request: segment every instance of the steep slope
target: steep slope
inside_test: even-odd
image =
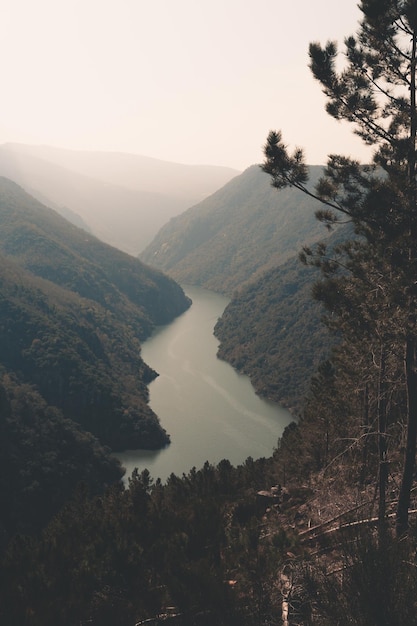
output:
[[[113,448],[134,447],[160,447],[169,441],[155,416],[147,405],[147,384],[154,375],[140,358],[140,340],[149,335],[154,325],[167,322],[187,308],[189,301],[179,286],[159,272],[146,267],[138,260],[110,247],[67,222],[53,211],[43,206],[8,179],[0,179],[0,250],[4,256],[1,268],[0,332],[2,349],[1,362],[10,371],[18,372],[26,382],[35,383],[48,403],[60,407],[64,415],[77,422]]]
[[[135,447],[160,447],[167,443],[168,439],[155,416],[147,405],[147,384],[154,374],[145,365],[140,357],[140,343],[129,327],[120,322],[103,307],[91,300],[84,299],[47,281],[30,275],[8,259],[2,256],[0,279],[0,341],[2,346],[1,363],[8,372],[14,372],[23,382],[34,384],[48,404],[61,408],[64,416],[79,424],[112,448]]]
[[[189,166],[163,162],[130,154],[77,152],[38,146],[26,146],[18,144],[0,145],[0,174],[17,182],[36,198],[71,219],[78,225],[85,225],[100,239],[125,251],[135,255],[145,247],[169,218],[180,213],[217,189],[237,173],[229,168]]]
[[[337,338],[330,334],[322,319],[324,312],[322,305],[312,299],[313,284],[321,279],[319,268],[302,265],[297,254],[281,265],[267,271],[256,280],[246,284],[235,293],[215,327],[215,334],[220,341],[218,356],[249,376],[256,392],[289,408],[296,414],[300,414],[312,377],[317,372],[317,367],[328,355]],[[330,250],[353,236],[351,225],[341,225],[329,233],[324,230],[322,240]]]
[[[311,377],[317,369],[317,365],[327,356],[332,340],[321,321],[322,311],[320,305],[311,298],[311,287],[317,272],[301,265],[298,259],[294,257],[282,265],[264,273],[260,279],[245,286],[235,294],[215,327],[215,334],[220,341],[218,356],[230,363],[238,370],[248,375],[257,393],[287,407],[296,415],[300,412],[305,395],[308,391]]]
[[[282,263],[297,252],[303,243],[317,240],[322,234],[322,228],[317,222],[313,213],[320,205],[297,190],[287,189],[278,193],[271,187],[270,179],[256,164],[231,181],[211,196],[171,221],[163,227],[154,240],[140,256],[142,260],[165,271],[180,282],[198,285],[224,293],[231,293],[234,289],[268,269]],[[310,170],[310,185],[314,186],[323,168],[312,166]]]
[[[138,260],[104,243],[69,223],[52,210],[42,205],[11,181],[0,177],[0,250],[12,257],[21,265],[35,274],[76,292],[81,296],[93,299],[123,320],[132,324],[140,339],[148,336],[154,324],[165,324],[187,308],[188,302],[182,290],[174,281],[158,271],[146,266]]]
[[[1,435],[0,464],[0,551],[5,540],[16,533],[30,533],[40,529],[61,507],[81,482],[93,493],[99,493],[107,486],[119,480],[123,474],[121,466],[98,441],[74,422],[64,418],[58,408],[49,406],[33,386],[19,382],[14,375],[10,375],[0,368],[0,431]]]
[[[332,341],[321,321],[321,309],[311,296],[311,287],[319,275],[310,268],[303,267],[296,257],[304,245],[311,245],[330,236],[314,216],[320,204],[300,191],[289,188],[278,191],[271,186],[270,179],[258,166],[252,166],[204,201],[169,222],[139,257],[167,272],[179,282],[199,285],[231,295],[232,299],[214,329],[220,343],[218,356],[249,376],[257,392],[265,397],[278,402],[299,413],[317,365],[328,353]],[[322,173],[322,166],[309,166],[309,188],[313,189]],[[331,240],[336,241],[341,231],[332,235]]]

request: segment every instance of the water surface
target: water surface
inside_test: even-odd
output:
[[[201,468],[206,460],[214,464],[226,458],[234,465],[242,464],[249,456],[255,459],[271,455],[284,429],[292,420],[290,412],[274,403],[263,400],[256,395],[248,377],[238,373],[228,364],[218,359],[216,355],[219,343],[213,334],[214,325],[228,303],[228,298],[207,290],[188,286],[183,289],[193,301],[191,308],[167,326],[159,327],[143,345],[142,354],[144,361],[159,373],[159,377],[150,384],[150,405],[171,437],[171,444],[161,451],[127,451],[117,455],[127,469],[126,477],[130,476],[135,466],[141,471],[147,467],[153,478],[159,477],[164,481],[172,472],[178,475],[188,472],[192,467]]]

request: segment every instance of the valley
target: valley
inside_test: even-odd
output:
[[[40,2],[7,2],[2,13],[2,111],[0,157],[0,625],[17,626],[417,626],[417,0],[361,0],[357,3],[301,2],[110,2]]]
[[[326,358],[333,342],[321,321],[322,309],[311,297],[312,286],[320,274],[309,268],[303,267],[298,258],[303,246],[312,246],[322,239],[329,239],[331,246],[343,235],[343,229],[329,237],[314,216],[319,204],[298,190],[288,189],[278,194],[271,186],[269,177],[254,165],[206,199],[166,224],[140,256],[142,260],[161,269],[180,282],[207,288],[231,296],[231,301],[217,323],[214,332],[220,341],[218,356],[249,377],[257,393],[262,397],[284,405],[296,415],[300,414],[310,381],[320,362]],[[310,188],[314,187],[322,172],[322,167],[310,167]]]
[[[126,479],[136,467],[141,472],[147,468],[154,479],[160,478],[165,482],[172,473],[180,476],[189,472],[192,467],[201,468],[206,461],[214,465],[225,459],[236,465],[244,463],[248,457],[255,459],[271,456],[285,428],[293,419],[290,413],[277,404],[263,400],[256,395],[248,377],[238,374],[231,366],[217,358],[218,342],[213,334],[214,326],[228,302],[228,298],[198,287],[183,286],[185,293],[192,301],[192,306],[168,325],[160,327],[142,345],[142,355],[145,362],[158,372],[158,377],[149,384],[150,399],[149,403],[170,435],[171,441],[167,448],[153,451],[138,450],[119,453],[117,457],[127,469]]]
[[[158,160],[127,153],[74,151],[41,146],[30,146],[22,144],[2,144],[0,148],[0,175],[12,179],[43,204],[54,209],[70,221],[90,232],[103,241],[134,256],[143,250],[167,221],[215,191],[239,172],[230,168],[211,166],[190,166]]]
[[[3,549],[3,613],[22,621],[23,594],[32,594],[33,626],[80,621],[132,624],[140,616],[156,624],[171,612],[181,626],[208,625],[255,624],[257,614],[273,619],[279,609],[283,580],[294,579],[292,614],[297,618],[312,607],[304,595],[310,582],[329,592],[319,570],[322,563],[340,566],[344,550],[330,541],[309,579],[304,569],[325,535],[341,532],[333,521],[343,519],[343,533],[354,548],[352,559],[360,568],[367,559],[360,550],[362,536],[376,552],[383,530],[374,508],[376,449],[372,441],[375,416],[380,416],[381,377],[375,375],[377,350],[363,323],[361,343],[341,341],[333,315],[336,310],[349,329],[355,307],[367,314],[368,301],[363,293],[351,308],[351,279],[328,260],[362,249],[362,240],[344,224],[326,231],[316,220],[317,205],[300,190],[277,194],[259,166],[253,166],[163,226],[138,259],[100,240],[94,234],[71,223],[7,178],[0,178],[0,253],[2,257],[0,312],[0,338],[2,345],[0,396],[4,475],[0,486],[3,508],[0,524]],[[390,473],[386,513],[394,516],[396,484],[400,481],[401,415],[406,405],[397,353],[379,354],[393,385],[390,398]],[[408,582],[402,592],[406,598],[416,586],[403,561],[392,554],[391,568]],[[317,183],[323,168],[310,167],[311,185]],[[74,599],[72,589],[80,580],[85,591]],[[331,288],[325,289],[322,266]],[[372,363],[366,357],[367,345],[373,354]],[[20,578],[25,565],[28,576],[27,582]],[[63,615],[72,606],[72,617]],[[360,284],[362,267],[355,278]]]

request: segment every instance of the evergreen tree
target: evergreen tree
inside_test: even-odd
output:
[[[315,261],[322,267],[326,279],[317,294],[337,316],[343,336],[360,338],[365,335],[380,346],[380,424],[381,483],[380,498],[384,498],[383,485],[386,480],[384,438],[386,411],[382,397],[386,392],[385,364],[393,346],[402,345],[405,373],[407,441],[397,513],[397,533],[400,537],[408,529],[408,511],[415,464],[417,425],[417,336],[416,321],[417,287],[417,206],[416,151],[417,115],[416,100],[417,0],[362,0],[359,5],[363,16],[356,35],[345,39],[345,59],[341,69],[337,66],[338,52],[335,42],[328,42],[324,47],[317,43],[312,43],[309,50],[311,71],[320,84],[327,99],[326,111],[337,120],[347,120],[353,125],[354,133],[374,149],[371,164],[363,165],[348,156],[330,155],[322,178],[313,193],[306,188],[308,172],[301,149],[290,155],[279,132],[271,132],[266,143],[263,169],[272,176],[272,184],[278,189],[291,185],[319,199],[324,205],[316,216],[329,227],[346,220],[353,224],[356,239],[337,250],[338,258],[329,259],[324,245],[318,248]]]

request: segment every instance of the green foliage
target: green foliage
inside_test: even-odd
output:
[[[35,389],[2,372],[0,387],[1,433],[0,456],[0,525],[2,542],[17,532],[38,532],[62,506],[81,480],[95,493],[121,478],[123,471],[118,461],[110,456],[108,449],[103,448],[93,436],[83,431],[73,422],[64,418],[59,410],[48,406]]]
[[[80,296],[96,302],[111,312],[119,319],[130,325],[139,338],[143,339],[148,336],[155,325],[167,323],[190,306],[181,288],[173,281],[161,273],[144,265],[138,260],[102,242],[80,229],[70,224],[55,212],[39,203],[11,181],[0,177],[0,250],[30,272]]]
[[[140,255],[143,260],[167,272],[183,284],[193,284],[229,294],[249,280],[262,274],[265,270],[281,264],[299,251],[303,243],[316,241],[320,230],[314,218],[315,200],[306,200],[304,194],[295,190],[288,190],[277,196],[271,188],[268,179],[258,166],[252,166],[210,197],[171,221],[161,230],[150,246]],[[311,167],[309,169],[313,185],[321,173],[321,167]]]
[[[159,447],[169,440],[147,404],[147,383],[154,375],[140,358],[140,343],[130,327],[123,324],[109,312],[95,303],[28,274],[3,257],[0,275],[1,292],[0,301],[0,336],[3,347],[1,362],[8,370],[15,372],[25,381],[35,385],[48,403],[60,408],[65,416],[80,424],[116,450],[126,446]]]
[[[0,617],[3,623],[14,625],[25,623],[29,626],[70,625],[85,620],[91,623],[126,626],[170,611],[180,615],[176,623],[184,625],[218,624],[225,626],[262,623],[276,606],[274,582],[279,559],[279,545],[286,544],[282,536],[274,545],[262,536],[261,512],[255,505],[255,488],[265,487],[265,460],[258,464],[250,460],[244,465],[234,469],[226,460],[215,467],[207,463],[199,470],[194,469],[182,478],[172,475],[165,485],[153,483],[148,472],[132,474],[127,491],[119,486],[112,487],[105,494],[91,498],[82,486],[38,538],[30,540],[20,536],[11,541],[1,560]],[[244,521],[233,514],[243,497],[253,503],[251,515]]]
[[[322,270],[324,280],[315,283],[314,295],[327,309],[326,325],[341,337],[330,358],[320,365],[306,394],[306,373],[317,367],[318,345],[326,352],[329,336],[317,334],[319,311],[308,299],[312,276],[306,268],[296,267],[288,247],[275,257],[265,243],[267,231],[276,245],[275,230],[263,211],[243,211],[235,183],[222,190],[216,201],[233,195],[231,219],[225,226],[223,204],[217,205],[218,221],[211,213],[211,200],[187,213],[178,231],[173,221],[161,234],[159,260],[184,280],[227,291],[244,282],[216,328],[226,357],[259,380],[258,389],[294,407],[302,394],[308,395],[299,421],[287,427],[271,460],[248,461],[236,469],[226,460],[155,484],[147,471],[133,474],[126,489],[119,483],[93,498],[82,485],[40,535],[29,539],[17,534],[4,548],[0,564],[0,620],[12,626],[70,625],[81,622],[125,626],[144,621],[159,623],[174,612],[173,623],[188,625],[251,625],[278,622],[280,612],[277,573],[295,571],[291,611],[301,624],[376,625],[416,624],[415,528],[399,541],[389,535],[384,502],[387,486],[395,493],[405,423],[408,427],[404,476],[413,480],[417,416],[415,282],[416,240],[416,2],[361,2],[364,17],[358,37],[346,39],[347,67],[337,72],[335,44],[310,46],[311,69],[326,93],[330,115],[352,122],[359,137],[376,148],[373,166],[365,167],[351,159],[333,154],[315,192],[305,186],[307,172],[300,149],[289,155],[279,132],[268,135],[265,169],[279,190],[289,184],[324,203],[317,217],[331,229],[346,217],[353,223],[355,238],[338,245],[305,246],[303,261]],[[3,251],[39,277],[35,279],[4,259],[2,337],[7,365],[25,377],[38,370],[37,385],[57,405],[62,388],[91,429],[117,440],[110,416],[124,412],[118,428],[132,434],[132,407],[137,396],[133,370],[125,370],[126,361],[139,370],[142,366],[136,348],[159,297],[154,297],[140,322],[133,319],[144,291],[122,281],[106,281],[118,261],[93,268],[80,240],[74,257],[34,223],[8,231],[5,221]],[[0,427],[5,449],[4,464],[16,467],[17,490],[2,484],[5,502],[4,535],[40,500],[53,493],[53,507],[60,504],[51,471],[59,471],[72,487],[79,474],[69,461],[81,451],[84,436],[25,387],[22,391],[6,381],[0,389]],[[373,492],[377,474],[379,491],[378,533],[372,532],[373,518],[326,529],[319,551],[298,545],[295,520],[312,507],[313,485],[329,489],[331,496],[363,502],[363,494]],[[255,492],[279,481],[290,486],[295,503],[291,524],[286,502],[268,512],[256,501]],[[118,469],[90,437],[82,462],[89,464],[94,489],[96,471],[101,485],[103,465],[111,478]],[[58,461],[44,441],[57,433],[73,452]],[[407,514],[399,521],[402,532],[406,529],[411,483],[399,492]],[[20,448],[31,463],[27,471],[21,468]],[[276,362],[286,364],[292,387]],[[71,271],[77,255],[83,258],[74,275]],[[39,444],[41,458],[31,450],[34,440]],[[142,382],[153,374],[142,369]],[[412,38],[411,52],[403,33]],[[57,269],[44,256],[58,260]],[[305,369],[289,368],[302,361]],[[270,262],[282,268],[266,270]],[[65,283],[65,291],[50,282]],[[183,241],[182,252],[172,248]],[[29,243],[34,255],[25,254]],[[88,394],[93,384],[94,402]]]
[[[202,285],[220,292],[233,293],[232,300],[214,329],[221,343],[218,355],[229,362],[237,369],[249,375],[257,393],[287,406],[299,414],[309,381],[319,361],[327,355],[331,342],[326,331],[320,324],[320,309],[311,299],[310,294],[314,278],[294,258],[303,244],[312,244],[317,238],[320,230],[313,212],[319,205],[297,190],[284,190],[277,196],[258,166],[253,166],[206,200],[169,223],[142,255],[143,259],[161,267],[183,283]],[[310,167],[311,185],[318,179],[322,171],[320,167]]]
[[[300,414],[309,386],[309,382],[319,363],[328,355],[332,340],[321,321],[321,307],[311,298],[312,282],[311,270],[300,265],[298,259],[293,258],[282,265],[265,273],[255,282],[250,283],[235,294],[215,327],[215,334],[221,340],[218,356],[228,361],[237,369],[248,374],[257,393],[288,407],[295,413]]]
[[[300,150],[290,156],[279,132],[271,132],[266,143],[264,170],[270,174],[276,187],[293,186],[320,200],[324,207],[317,215],[329,228],[346,219],[352,223],[361,240],[340,246],[333,259],[328,259],[322,247],[307,253],[323,271],[324,279],[314,295],[324,302],[333,317],[332,326],[338,328],[347,346],[354,344],[361,361],[372,358],[376,364],[377,427],[379,435],[379,526],[381,533],[384,525],[387,472],[387,425],[391,421],[390,396],[399,392],[408,401],[397,404],[403,408],[401,420],[406,423],[407,438],[397,512],[397,534],[407,533],[411,489],[414,480],[417,434],[417,333],[415,276],[417,268],[417,85],[416,61],[417,53],[416,1],[392,1],[379,3],[365,1],[359,4],[363,16],[356,35],[345,39],[345,63],[340,70],[337,63],[338,50],[335,43],[329,42],[323,47],[317,43],[310,44],[310,69],[326,94],[326,111],[338,120],[347,120],[364,143],[375,147],[371,165],[364,166],[354,159],[339,155],[330,155],[322,179],[312,193],[301,176],[303,160]],[[398,376],[401,362],[405,363],[405,377]]]
[[[170,440],[148,405],[147,383],[156,375],[142,362],[140,341],[149,335],[155,324],[165,323],[186,309],[190,304],[180,287],[159,272],[146,267],[137,260],[104,244],[67,222],[23,192],[18,186],[6,179],[0,179],[0,251],[2,255],[0,310],[0,336],[3,348],[1,362],[8,370],[18,373],[22,380],[35,385],[48,403],[60,408],[66,417],[76,422],[115,450],[129,447],[159,448]]]

